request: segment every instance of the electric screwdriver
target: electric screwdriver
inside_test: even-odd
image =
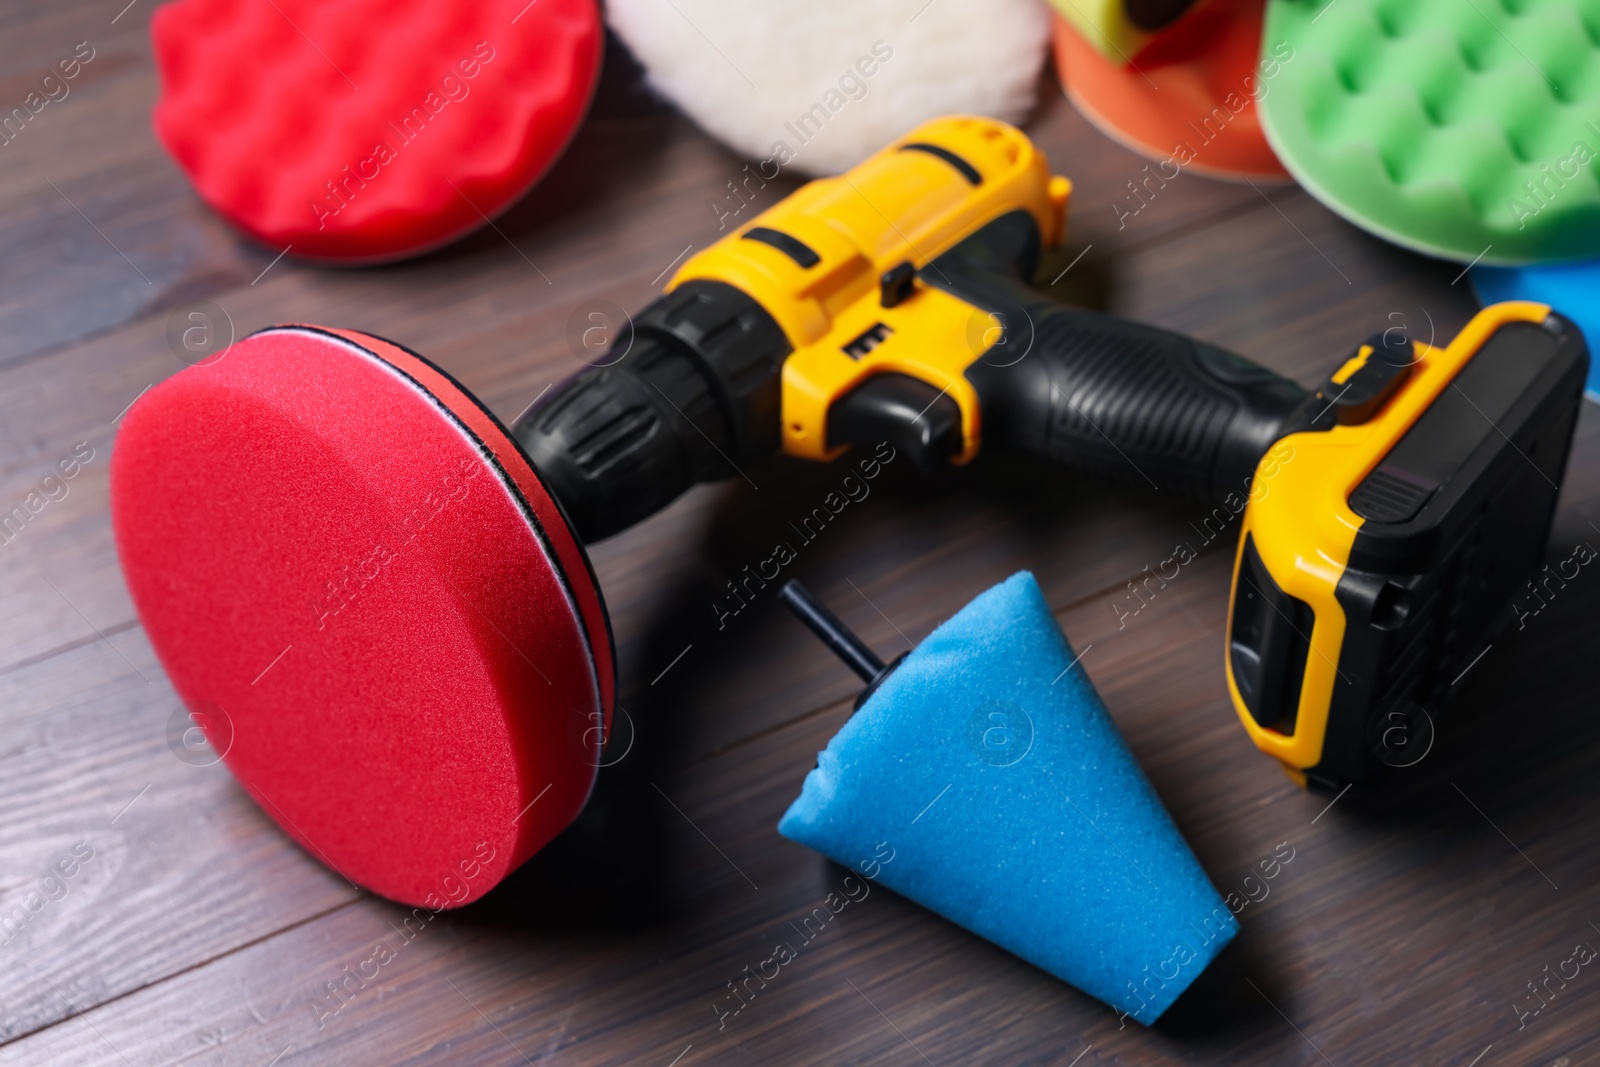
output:
[[[957,116],[928,122],[841,176],[814,181],[689,259],[613,345],[622,357],[576,374],[511,430],[585,541],[601,539],[655,512],[691,486],[777,451],[827,461],[854,445],[887,440],[925,471],[970,462],[985,443],[1029,451],[1081,472],[1208,500],[1247,499],[1235,569],[1225,661],[1231,698],[1250,736],[1303,784],[1333,786],[1379,774],[1391,759],[1394,708],[1438,706],[1457,671],[1483,648],[1518,583],[1543,555],[1589,358],[1579,330],[1542,304],[1503,304],[1484,310],[1448,348],[1413,343],[1394,331],[1368,339],[1315,391],[1208,344],[1172,332],[1061,304],[1029,284],[1043,250],[1060,243],[1071,186],[1022,132],[996,120]]]
[[[1046,159],[1020,131],[995,120],[961,117],[931,121],[838,178],[817,180],[685,262],[662,296],[633,318],[609,357],[571,379],[512,428],[586,541],[605,537],[654,512],[697,482],[732,475],[732,467],[777,451],[825,461],[852,445],[888,440],[924,470],[971,461],[984,441],[1033,451],[1092,473],[1213,496],[1241,482],[1306,401],[1305,391],[1286,379],[1214,347],[1161,329],[1060,305],[1028,284],[1043,249],[1060,242],[1071,182],[1050,174]]]

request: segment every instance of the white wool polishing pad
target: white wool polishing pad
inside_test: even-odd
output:
[[[948,113],[978,114],[1016,122],[1031,108],[1049,37],[1049,10],[1036,0],[765,0],[607,0],[607,21],[645,67],[649,83],[715,136],[745,155],[815,175],[844,171],[918,123]]]

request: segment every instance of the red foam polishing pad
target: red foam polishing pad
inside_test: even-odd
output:
[[[603,37],[596,0],[478,0],[474,3],[394,4],[377,0],[282,0],[249,4],[225,0],[179,0],[156,10],[151,26],[163,91],[154,113],[155,131],[206,201],[245,232],[275,249],[291,246],[293,255],[354,262],[392,259],[418,253],[478,227],[520,197],[555,160],[582,118],[598,75]]]
[[[112,458],[112,515],[122,569],[148,636],[183,701],[203,715],[211,742],[259,805],[309,852],[361,886],[410,905],[457,905],[479,897],[567,825],[588,799],[613,699],[612,651],[603,606],[581,547],[521,451],[500,424],[439,369],[397,346],[359,333],[279,326],[239,341],[216,361],[186,369],[146,393],[124,417]]]

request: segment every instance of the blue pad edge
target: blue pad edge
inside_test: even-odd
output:
[[[1481,305],[1513,300],[1526,300],[1546,304],[1573,321],[1583,333],[1590,349],[1591,358],[1585,393],[1590,401],[1600,403],[1600,259],[1573,263],[1559,263],[1522,267],[1474,267],[1471,272],[1471,280]]]
[[[1207,877],[1137,764],[1063,636],[1031,572],[1020,572],[978,596],[919,645],[832,738],[778,826],[780,833],[853,869],[878,869],[877,881],[1034,964],[1146,1025],[1153,1023],[1235,935],[1239,925]],[[893,861],[879,864],[885,842]]]

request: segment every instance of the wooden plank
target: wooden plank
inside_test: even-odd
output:
[[[516,1063],[541,1057],[593,1064],[737,1059],[794,1063],[915,1062],[910,1043],[933,1063],[1062,1063],[1092,1044],[1087,1063],[1317,1062],[1311,1043],[1337,1063],[1467,1061],[1489,1043],[1526,1063],[1595,1048],[1588,1022],[1600,993],[1575,981],[1524,1031],[1507,1007],[1525,982],[1583,938],[1582,890],[1600,871],[1587,837],[1600,803],[1584,783],[1598,744],[1573,648],[1591,637],[1598,585],[1549,621],[1566,636],[1567,654],[1556,663],[1544,638],[1521,641],[1484,673],[1476,714],[1504,721],[1502,702],[1537,668],[1557,672],[1535,695],[1570,752],[1552,765],[1546,748],[1535,775],[1504,775],[1494,746],[1441,744],[1435,775],[1456,781],[1573,896],[1562,897],[1442,781],[1428,781],[1397,807],[1394,789],[1353,792],[1335,807],[1295,787],[1249,745],[1221,694],[1220,639],[1228,560],[1209,552],[1150,603],[1149,614],[1121,631],[1098,600],[1062,617],[1113,715],[1220,888],[1243,893],[1242,878],[1286,841],[1295,857],[1241,915],[1245,932],[1189,1015],[1152,1030],[1120,1029],[1111,1011],[890,893],[877,891],[841,916],[719,1031],[714,1003],[844,876],[842,871],[772,832],[817,749],[849,712],[836,704],[661,779],[675,810],[659,800],[629,812],[666,840],[669,864],[647,863],[631,899],[654,919],[641,930],[623,901],[585,908],[573,903],[620,866],[603,841],[463,912],[435,919],[409,942],[395,930],[405,911],[369,898],[0,1050],[0,1064],[82,1056],[81,1062],[263,1063],[289,1047],[283,1062]],[[326,989],[386,943],[395,957],[339,998]],[[1539,819],[1554,804],[1565,818]]]
[[[596,548],[596,564],[614,611],[625,670],[624,707],[663,734],[676,734],[687,756],[727,746],[852,691],[854,682],[767,598],[736,619],[725,634],[714,629],[711,603],[725,594],[721,584],[763,553],[792,516],[803,515],[833,484],[837,471],[775,460],[771,479],[761,470],[768,497],[736,486],[702,488],[657,521]],[[1107,618],[1114,618],[1109,601],[1131,572],[1162,559],[1196,513],[1192,505],[1162,504],[1137,495],[1056,481],[1048,470],[1009,460],[959,474],[932,496],[904,471],[890,470],[868,500],[805,553],[795,569],[886,654],[898,653],[980,589],[1022,566],[1034,567],[1057,605],[1100,593]],[[58,510],[46,511],[7,552],[29,552],[2,573],[34,597],[35,612],[12,617],[23,648],[42,617],[62,620],[73,643],[98,642],[97,628],[119,646],[141,642],[116,574],[104,517],[104,466],[90,463]],[[1594,419],[1586,417],[1571,488],[1586,499],[1594,490]],[[696,636],[685,636],[685,613],[699,615],[706,642],[675,666],[659,688],[650,684]],[[812,704],[794,706],[796,691],[810,693]]]
[[[572,147],[573,178],[552,175],[549,216],[521,207],[506,229],[518,247],[485,233],[454,253],[377,274],[329,276],[286,264],[257,287],[238,286],[218,295],[239,333],[285,318],[369,324],[429,351],[488,397],[510,396],[500,409],[509,418],[537,384],[576,365],[560,339],[573,289],[636,306],[647,298],[655,278],[676,253],[678,236],[707,240],[711,212],[674,234],[658,220],[685,216],[672,207],[704,198],[733,167],[725,153],[686,132],[681,120],[621,118],[599,123]],[[139,391],[182,366],[166,349],[164,317],[152,316],[70,349],[11,367],[4,373],[5,497],[20,504],[55,463],[86,441],[94,452],[61,500],[51,501],[6,550],[0,590],[13,610],[5,615],[7,666],[21,703],[36,708],[54,686],[71,684],[81,655],[139,655],[144,646],[116,569],[106,512],[106,473],[115,419]],[[711,488],[699,491],[646,530],[600,547],[597,558],[627,655],[631,618],[649,619],[676,580],[658,562],[663,546],[703,537],[707,513],[727,492]],[[23,1032],[191,964],[199,955],[225,950],[228,936],[254,936],[274,923],[296,922],[304,912],[266,910],[263,927],[224,928],[222,941],[171,940],[151,947],[139,970],[107,973],[99,984],[73,985],[61,996],[25,999],[7,1032]],[[275,883],[310,864],[269,829],[267,851],[217,849],[229,861],[207,868],[256,885]],[[618,159],[637,161],[641,136],[657,141],[657,172],[671,177],[664,189],[619,178],[609,201],[594,200],[592,183],[578,178]],[[523,247],[529,229],[553,252],[540,256],[570,291],[559,299],[533,281]],[[832,474],[793,464],[781,475],[809,499]],[[772,724],[746,715],[696,742],[701,748]],[[48,789],[49,774],[19,755],[26,769],[14,780],[26,796]],[[267,825],[236,792],[224,810],[239,813],[257,832]],[[977,521],[953,543],[985,543],[993,532]],[[126,707],[109,700],[82,713],[120,719]],[[72,826],[93,821],[81,802],[59,813]],[[121,701],[143,698],[144,682],[129,675]],[[132,921],[120,903],[105,902],[104,921]],[[180,879],[158,884],[141,902],[159,901]],[[901,517],[901,534],[910,533],[926,514]],[[655,666],[641,664],[631,682],[638,689]],[[144,670],[166,691],[146,649]],[[948,547],[919,536],[923,551]],[[612,240],[595,240],[595,229],[605,226]],[[306,894],[303,887],[285,897],[293,904]],[[457,257],[480,264],[465,273]],[[328,876],[312,867],[312,882]]]
[[[189,723],[137,628],[0,676],[0,707],[5,708],[0,799],[0,997],[0,1042],[33,1031],[76,1011],[120,996],[339,906],[359,895],[348,883],[298,851],[239,789],[212,753],[185,747],[183,733]]]
[[[1246,935],[1200,1009],[1154,1033],[1117,1029],[1107,1010],[887,892],[875,894],[723,1032],[709,1003],[842,874],[771,832],[818,748],[843,718],[855,682],[765,596],[718,631],[712,602],[844,473],[776,459],[740,482],[698,489],[657,519],[593,549],[614,618],[636,742],[574,830],[483,906],[434,925],[321,1029],[315,1001],[404,916],[346,886],[286,842],[217,767],[187,767],[166,749],[172,698],[137,627],[117,572],[104,503],[114,418],[139,390],[180,368],[165,342],[166,313],[201,298],[223,304],[239,332],[290,319],[371,328],[439,360],[508,420],[538,391],[581,366],[562,338],[568,319],[596,298],[640,308],[675,257],[718,236],[712,202],[743,164],[638,92],[638,77],[612,61],[594,114],[549,179],[490,230],[418,262],[366,272],[316,271],[285,260],[251,285],[272,254],[244,243],[197,202],[147,131],[154,88],[140,6],[100,37],[112,13],[87,6],[0,14],[0,89],[22,87],[64,41],[106,42],[72,96],[5,151],[0,317],[0,504],[16,503],[80,440],[97,456],[0,556],[0,723],[0,905],[22,898],[81,839],[96,855],[6,943],[3,996],[0,1062],[267,1062],[293,1045],[279,1062],[638,1062],[760,1057],[778,1062],[909,1062],[994,1062],[1103,1062],[1321,1062],[1246,977],[1338,1064],[1471,1057],[1491,1041],[1518,1061],[1583,1060],[1595,993],[1574,981],[1521,1032],[1508,1005],[1583,932],[1582,891],[1594,883],[1591,682],[1582,670],[1599,588],[1576,580],[1535,622],[1485,657],[1437,750],[1402,786],[1347,795],[1327,816],[1252,749],[1220,695],[1224,558],[1210,552],[1122,630],[1112,604],[1126,579],[1185,537],[1192,504],[1086,484],[999,454],[927,488],[893,465],[793,567],[884,653],[903,649],[983,587],[1026,565],[1037,572],[1129,740],[1218,884],[1230,888],[1282,839],[1302,849],[1269,898],[1245,912]],[[1408,256],[1348,227],[1296,190],[1173,179],[1124,227],[1114,205],[1145,164],[1102,138],[1050,91],[1031,131],[1076,185],[1067,245],[1044,266],[1046,281],[1092,245],[1055,286],[1064,297],[1194,332],[1313,383],[1364,333],[1396,325],[1446,339],[1472,312],[1458,268]],[[1586,411],[1550,558],[1586,537],[1600,473],[1596,418]],[[762,191],[774,201],[798,181],[787,176]],[[699,830],[762,887],[752,890]]]
[[[9,221],[0,238],[0,366],[166,311],[176,303],[249,282],[272,255],[236,235],[197,199],[151,132],[150,115],[158,90],[146,26],[153,4],[135,5],[113,25],[116,8],[81,3],[25,14],[3,34],[6,44],[0,51],[0,97],[8,114],[55,63],[84,41],[91,58],[67,84],[67,96],[45,105],[3,149],[6,167],[0,174],[0,209]]]

